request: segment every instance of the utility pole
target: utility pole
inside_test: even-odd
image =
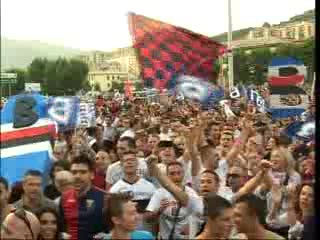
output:
[[[233,62],[233,55],[231,43],[232,43],[232,15],[231,0],[228,0],[228,51],[228,72],[229,86],[229,90],[233,87],[234,83],[234,79]]]

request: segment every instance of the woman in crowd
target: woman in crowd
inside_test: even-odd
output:
[[[39,212],[38,217],[38,218],[40,222],[40,231],[39,240],[56,240],[60,239],[60,235],[61,233],[58,226],[58,215],[54,209],[48,208],[44,208]]]
[[[314,187],[312,183],[308,183],[306,182],[301,185],[300,189],[292,188],[289,193],[289,206],[287,210],[287,221],[290,226],[288,233],[288,238],[291,240],[298,240],[302,239],[302,236],[304,227],[304,223],[308,221],[308,219],[314,217]]]
[[[264,196],[260,196],[267,199],[268,212],[267,221],[269,228],[273,231],[285,237],[288,235],[289,226],[283,219],[286,213],[288,206],[288,192],[291,188],[299,186],[301,183],[301,177],[294,168],[294,160],[290,152],[286,148],[282,147],[277,147],[272,150],[271,154],[270,161],[272,165],[272,169],[267,176],[266,181],[266,189],[260,192]]]

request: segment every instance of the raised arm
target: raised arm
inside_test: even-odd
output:
[[[172,194],[177,201],[179,201],[182,206],[187,206],[189,201],[189,198],[186,192],[184,191],[178,186],[169,179],[166,175],[162,174],[160,170],[157,165],[158,160],[156,156],[151,156],[148,160],[147,162],[150,174],[156,178],[162,186]]]
[[[226,158],[227,161],[229,166],[232,166],[234,160],[240,152],[244,147],[251,133],[251,128],[248,123],[245,123],[243,128],[239,137],[233,145],[230,151],[227,155]]]
[[[252,178],[233,196],[233,201],[235,201],[244,195],[252,192],[261,184],[264,178],[271,166],[270,162],[261,162],[260,164],[260,168],[261,170]]]

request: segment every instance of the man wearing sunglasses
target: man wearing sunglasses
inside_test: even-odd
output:
[[[235,167],[230,168],[227,174],[226,181],[226,187],[221,187],[219,192],[218,194],[229,200],[231,200],[233,196],[237,193],[246,182],[247,178],[247,174],[245,174],[245,170],[242,168],[237,166],[233,166]]]
[[[40,232],[40,223],[36,216],[30,212],[26,211],[22,209],[16,209],[6,217],[3,222],[1,226],[0,237],[2,239],[12,239],[16,240],[23,239],[30,239],[35,240],[37,239]]]

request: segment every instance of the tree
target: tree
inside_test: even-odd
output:
[[[308,69],[308,77],[305,82],[312,82],[314,69],[315,69],[315,52],[314,39],[310,39],[301,44],[281,44],[277,45],[277,51],[271,52],[269,47],[266,47],[254,49],[250,49],[250,53],[246,52],[249,50],[241,49],[236,49],[234,52],[234,80],[235,84],[240,83],[240,82],[250,84],[248,83],[259,84],[264,83],[267,79],[267,70],[270,63],[273,57],[279,56],[286,57],[293,57],[297,59],[302,61]]]
[[[265,28],[270,28],[272,26],[267,22],[266,22],[261,26]]]
[[[68,59],[59,57],[58,59],[54,60],[40,59],[36,59],[32,62],[28,68],[28,72],[30,77],[30,80],[42,83],[43,92],[52,95],[73,95],[81,89],[85,88],[86,89],[88,85],[87,76],[89,70],[87,64],[83,62],[76,59]],[[34,79],[42,79],[37,81]]]
[[[66,80],[68,88],[75,92],[83,88],[86,84],[87,81],[88,83],[87,77],[89,70],[88,65],[85,63],[79,60],[75,59],[71,59],[69,63],[69,65],[65,80]]]
[[[144,88],[142,80],[138,80],[134,81],[135,92],[136,91],[143,91]]]
[[[48,61],[46,68],[45,77],[46,75],[45,82],[45,92],[50,95],[63,95],[62,86],[60,87],[62,88],[58,89],[58,82],[56,78],[56,62],[54,61]]]
[[[116,90],[115,89],[119,90],[119,92],[124,92],[124,81],[112,81],[112,90]]]
[[[96,91],[100,92],[101,91],[101,87],[99,83],[96,82],[94,85],[94,91]]]
[[[48,62],[48,59],[44,58],[35,58],[28,67],[27,69],[28,73],[28,81],[31,82],[44,83],[45,79],[45,73]]]

